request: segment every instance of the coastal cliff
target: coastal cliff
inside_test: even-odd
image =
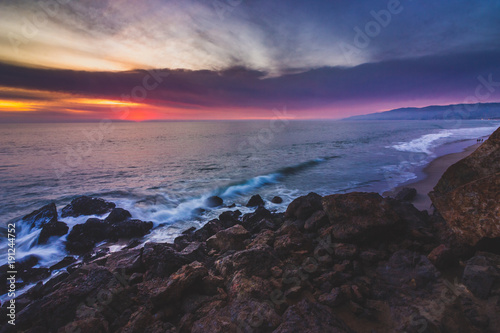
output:
[[[65,216],[97,211],[111,212],[105,220],[91,219],[70,231],[66,248],[72,255],[50,268],[35,268],[36,257],[23,263],[27,281],[47,280],[51,272],[61,271],[45,283],[39,282],[16,300],[17,318],[15,327],[7,324],[7,303],[1,307],[2,332],[317,332],[500,332],[500,257],[495,237],[499,237],[499,214],[500,128],[473,154],[449,168],[430,195],[436,208],[434,215],[419,210],[403,200],[382,197],[378,194],[357,192],[324,196],[313,193],[295,199],[282,214],[265,209],[262,200],[253,200],[257,206],[254,212],[242,215],[239,211],[228,210],[199,229],[188,229],[172,243],[148,243],[142,247],[137,239],[151,230],[151,223],[131,219],[128,212],[100,199],[82,197],[63,209]],[[25,217],[26,221],[43,226],[49,236],[68,232],[58,219],[55,207],[49,206]],[[94,246],[103,240],[114,241],[120,239],[132,239],[126,248],[113,253]]]

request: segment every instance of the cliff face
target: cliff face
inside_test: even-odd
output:
[[[492,134],[488,140],[469,156],[453,165],[447,170],[429,195],[436,208],[456,235],[458,241],[470,245],[474,245],[483,238],[493,238],[500,237],[500,127]]]

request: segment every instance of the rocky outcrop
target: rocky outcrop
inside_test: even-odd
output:
[[[104,199],[85,196],[80,196],[80,197],[73,199],[70,204],[69,204],[62,209],[61,217],[77,217],[83,215],[101,215],[110,212],[116,206],[114,203],[106,201]]]
[[[53,223],[57,222],[58,216],[56,206],[54,203],[51,203],[23,217],[22,221],[27,224],[32,228],[40,228],[49,223]]]
[[[458,242],[474,246],[483,238],[496,238],[500,236],[500,129],[497,129],[486,142],[470,155],[448,168],[434,189],[429,195],[435,207],[446,221],[448,225],[454,232]]]

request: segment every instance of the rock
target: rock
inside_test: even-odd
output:
[[[268,219],[272,218],[272,215],[270,211],[265,208],[261,206],[260,206],[252,213],[250,213],[243,215],[242,220],[242,225],[246,228],[252,229],[252,225],[257,223],[264,219],[268,218]]]
[[[271,274],[270,267],[276,266],[279,262],[278,258],[271,247],[267,246],[259,246],[238,252],[236,253],[222,258],[215,262],[215,266],[222,276],[226,277],[240,270],[248,276],[258,276],[264,278],[268,278]]]
[[[239,215],[240,217],[242,213],[238,210],[234,211],[226,211],[219,215],[219,221],[222,223],[225,228],[228,228],[234,226],[234,225],[239,223],[239,219],[238,221]]]
[[[224,252],[230,250],[241,250],[245,248],[244,241],[249,238],[250,234],[244,227],[238,224],[230,228],[220,231],[216,234],[207,240],[207,245],[209,248],[213,248],[221,252]]]
[[[214,235],[219,231],[223,229],[223,227],[221,223],[218,219],[213,219],[208,222],[202,227],[194,232],[190,238],[190,239],[195,240],[201,242],[205,241],[210,237]]]
[[[55,236],[60,236],[59,237],[64,235],[68,232],[69,228],[66,223],[57,221],[53,221],[43,225],[42,229],[39,235],[38,242],[38,244],[45,244],[48,240],[50,237]]]
[[[189,260],[173,249],[171,244],[153,243],[146,243],[143,249],[142,258],[143,264],[148,273],[147,277],[166,277],[178,270],[184,265],[188,264]]]
[[[120,208],[114,208],[107,217],[106,216],[105,222],[113,224],[114,223],[116,223],[124,221],[132,217],[131,213],[128,211],[124,209]]]
[[[290,255],[292,251],[311,251],[311,244],[310,240],[305,237],[297,228],[293,226],[283,228],[279,230],[281,235],[276,237],[274,244],[274,248],[280,257],[281,258],[286,257]]]
[[[77,261],[76,260],[73,256],[67,256],[59,262],[53,265],[48,269],[51,271],[58,270],[68,266]]]
[[[276,204],[280,204],[284,201],[283,200],[282,198],[278,196],[274,196],[271,200],[272,203]]]
[[[258,195],[253,195],[248,202],[247,201],[246,207],[251,207],[264,206],[265,204],[265,203],[261,197],[261,196],[257,194]]]
[[[353,259],[357,256],[358,252],[358,248],[355,245],[351,244],[338,243],[333,245],[334,252],[335,256],[336,257],[343,260],[348,259]]]
[[[467,261],[462,278],[462,283],[476,296],[482,299],[487,299],[493,289],[497,292],[500,291],[500,256],[486,253],[479,253]]]
[[[251,248],[253,247],[266,245],[271,247],[274,243],[275,237],[275,233],[271,230],[264,230],[258,234],[252,241],[248,246],[247,248]]]
[[[315,212],[323,209],[322,204],[322,196],[312,192],[307,195],[297,198],[291,202],[287,209],[285,213],[285,218],[291,219],[306,220]]]
[[[112,253],[107,257],[105,265],[111,272],[122,272],[126,274],[130,274],[139,272],[141,273],[145,271],[145,268],[142,261],[142,249],[136,249],[134,250],[123,250]]]
[[[107,238],[109,227],[104,221],[96,218],[90,218],[83,224],[78,224],[74,226],[70,232],[67,237],[66,248],[70,253],[81,254],[92,250],[97,242],[101,242]]]
[[[151,302],[157,307],[168,304],[172,304],[180,300],[187,291],[191,293],[195,291],[196,287],[200,286],[203,278],[208,275],[208,271],[205,266],[198,262],[194,262],[183,267],[171,275],[165,287],[160,287],[158,291],[153,295],[151,297]]]
[[[500,225],[497,220],[500,214],[500,129],[497,129],[484,144],[471,154],[448,168],[432,191],[429,195],[434,205],[445,220],[447,224],[454,232],[459,242],[473,246],[483,238],[495,238],[500,237]]]
[[[396,194],[395,199],[401,201],[405,201],[410,202],[414,200],[417,194],[417,190],[414,188],[408,188],[406,187],[402,189]]]
[[[85,196],[81,196],[71,201],[71,203],[63,208],[61,216],[64,217],[77,217],[83,215],[101,215],[110,212],[116,206],[113,202],[108,202],[102,199]]]
[[[343,304],[349,300],[349,297],[341,288],[337,287],[333,288],[331,292],[326,294],[322,294],[318,299],[319,302],[328,306],[332,308],[337,307]]]
[[[437,247],[433,249],[427,257],[434,265],[437,269],[445,269],[454,266],[458,264],[458,260],[450,249],[446,245],[442,244]]]
[[[55,203],[51,203],[23,217],[21,220],[30,226],[30,228],[41,228],[46,224],[53,223],[57,223],[58,216],[56,207]]]
[[[139,220],[127,220],[118,223],[112,224],[108,230],[106,237],[108,239],[116,241],[119,239],[126,239],[138,237],[142,237],[147,234],[153,227],[153,222],[146,222]]]
[[[352,193],[331,195],[323,198],[323,207],[332,225],[331,231],[334,238],[345,241],[349,240],[358,241],[374,240],[378,242],[391,236],[401,234],[401,230],[403,226],[400,218],[391,206],[388,200],[375,193],[353,192]]]
[[[197,261],[202,263],[206,261],[207,257],[207,252],[206,244],[201,242],[197,242],[196,241],[192,242],[180,252],[180,255],[186,259],[190,262]]]
[[[305,221],[304,228],[307,231],[316,231],[325,226],[329,224],[329,220],[327,215],[326,214],[323,210],[319,210],[314,213]]]
[[[208,207],[213,208],[218,207],[223,205],[223,199],[217,196],[211,196],[205,200],[205,205]]]
[[[353,332],[347,325],[334,315],[328,307],[317,303],[313,303],[305,299],[294,305],[289,307],[283,315],[281,325],[273,333],[296,332],[323,332],[340,333]]]

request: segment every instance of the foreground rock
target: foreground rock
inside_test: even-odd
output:
[[[375,193],[354,193],[322,197],[314,193],[295,199],[288,207],[285,214],[274,213],[260,206],[253,212],[243,215],[238,211],[227,211],[198,229],[188,229],[172,243],[148,243],[142,248],[127,249],[110,254],[104,251],[62,271],[45,283],[39,282],[16,301],[18,320],[15,327],[6,324],[8,310],[4,304],[0,312],[2,332],[320,332],[499,332],[500,256],[473,248],[463,251],[449,235],[450,225],[437,212],[432,215],[421,212],[405,201],[381,197]],[[84,224],[75,227],[67,238],[72,244],[87,248],[113,234],[123,236],[137,226],[126,211],[116,209],[105,220],[90,219]],[[39,259],[32,257],[23,264],[24,280],[33,282],[50,277],[50,271],[60,269],[73,262],[76,258],[69,257],[50,268],[34,268]],[[468,213],[483,209],[482,203],[471,202]],[[6,278],[7,267],[0,267],[1,279]]]
[[[435,207],[444,218],[455,234],[459,242],[474,246],[483,238],[495,238],[500,237],[500,209],[499,205],[500,199],[500,129],[497,129],[488,140],[469,156],[449,167],[431,193],[429,194]]]

